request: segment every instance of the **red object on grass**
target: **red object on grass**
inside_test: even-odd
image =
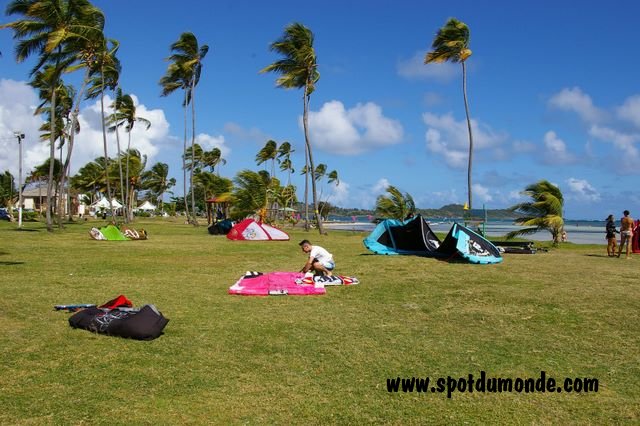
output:
[[[123,295],[120,295],[115,298],[111,300],[100,306],[98,307],[100,308],[113,309],[120,307],[132,307],[133,303],[127,298]]]

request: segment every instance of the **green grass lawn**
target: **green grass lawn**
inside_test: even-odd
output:
[[[101,222],[80,222],[50,235],[41,223],[25,223],[26,231],[16,231],[16,224],[0,223],[0,424],[242,424],[364,424],[369,423],[434,424],[611,424],[640,422],[640,255],[629,260],[607,258],[605,245],[581,246],[571,244],[537,255],[505,255],[503,264],[486,266],[444,262],[426,258],[370,255],[362,245],[363,234],[336,231],[325,237],[293,229],[291,242],[233,242],[172,220],[147,220],[134,224],[149,231],[148,241],[100,242],[89,239],[88,230]],[[227,295],[227,289],[246,271],[298,271],[306,259],[296,243],[304,237],[326,248],[336,256],[338,274],[358,276],[361,285],[327,289],[327,295],[314,297],[244,297]],[[541,370],[560,381],[567,377],[587,377],[599,379],[598,393],[454,393],[450,399],[442,393],[388,393],[387,377],[464,377],[484,371],[493,378],[539,377]],[[170,321],[163,336],[151,342],[135,341],[70,328],[67,321],[70,314],[52,310],[55,304],[104,302],[122,293],[138,305],[154,303]]]

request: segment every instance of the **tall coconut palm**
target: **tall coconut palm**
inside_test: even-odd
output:
[[[18,40],[15,50],[16,61],[21,62],[34,54],[39,54],[38,61],[33,69],[32,74],[48,63],[54,65],[55,74],[51,77],[54,83],[65,70],[77,57],[77,51],[70,47],[71,42],[79,40],[91,40],[97,33],[101,33],[104,25],[104,16],[100,20],[101,12],[87,0],[15,0],[8,4],[5,11],[7,15],[17,15],[23,18],[0,26],[0,29],[11,28],[14,32],[13,38]],[[51,127],[49,183],[47,189],[47,231],[53,231],[53,224],[51,210],[53,163],[55,156],[55,132],[56,90],[52,90],[50,106]]]
[[[125,129],[128,134],[127,148],[125,152],[125,195],[124,199],[125,207],[125,211],[130,214],[126,217],[129,222],[132,218],[132,204],[128,194],[131,194],[130,185],[129,154],[134,151],[131,148],[131,133],[136,123],[140,123],[145,126],[146,130],[150,128],[151,122],[145,118],[137,115],[136,108],[133,98],[129,95],[124,95],[121,100],[120,110],[117,112],[125,124]]]
[[[469,139],[468,172],[467,180],[468,188],[468,208],[472,210],[472,175],[473,153],[473,136],[467,96],[466,60],[471,56],[472,52],[469,48],[470,31],[467,25],[460,21],[454,18],[450,18],[443,27],[439,29],[432,43],[432,51],[428,52],[425,58],[425,64],[450,62],[455,63],[461,63],[462,67],[462,85]]]
[[[168,90],[171,92],[186,83],[188,90],[188,95],[185,99],[185,104],[191,104],[192,129],[192,134],[191,145],[193,150],[196,134],[195,93],[195,88],[199,82],[202,70],[202,61],[207,54],[209,49],[208,45],[199,46],[198,40],[194,34],[190,32],[183,32],[177,41],[171,45],[172,54],[168,59],[173,62],[169,67],[168,71],[161,81],[163,88],[163,93]],[[191,199],[192,215],[195,210],[195,196],[193,192],[193,168],[190,172],[191,190]],[[194,214],[192,222],[195,226],[198,224]]]
[[[109,203],[112,217],[115,218],[115,209],[113,205],[112,198],[115,192],[111,190],[111,175],[113,172],[112,168],[109,164],[110,158],[108,154],[107,133],[107,126],[108,118],[105,112],[104,97],[105,91],[109,90],[114,91],[118,87],[121,68],[120,62],[116,55],[119,48],[119,43],[117,40],[107,39],[103,35],[101,39],[97,38],[91,45],[93,51],[88,50],[86,56],[89,60],[87,67],[91,78],[87,96],[88,100],[99,96],[100,100],[102,137],[103,143],[104,158],[106,162],[105,171],[105,179],[107,187],[106,195]]]
[[[260,73],[273,72],[281,75],[276,81],[277,86],[285,89],[296,88],[303,88],[303,123],[306,149],[305,154],[309,164],[308,171],[315,170],[308,128],[308,114],[310,97],[314,90],[320,76],[317,67],[317,61],[315,51],[313,46],[314,36],[310,29],[299,23],[293,23],[286,27],[281,38],[271,44],[270,49],[281,55],[282,58],[262,69]],[[318,209],[318,203],[315,180],[311,179],[314,208],[319,233],[324,234],[322,223]],[[305,196],[306,216],[308,230],[308,202]]]
[[[222,153],[220,149],[215,146],[212,150],[204,152],[203,155],[202,163],[204,167],[208,167],[212,172],[216,172],[219,177],[219,170],[218,165],[222,164],[222,165],[226,164],[226,160],[222,157]]]
[[[146,166],[147,156],[142,154],[137,149],[130,149],[120,155],[125,163],[125,167],[128,172],[126,185],[126,189],[128,192],[125,197],[129,201],[125,207],[125,215],[128,219],[128,221],[132,221],[133,217],[133,208],[136,204],[137,198],[136,194],[140,190],[144,188],[143,179],[144,170]]]
[[[291,174],[295,172],[291,158],[291,154],[295,151],[289,142],[285,141],[278,148],[277,158],[280,164],[280,171],[288,171],[288,176],[287,185],[291,185]]]
[[[271,160],[271,175],[275,177],[275,161],[277,157],[278,153],[277,143],[272,140],[268,140],[263,148],[257,153],[255,160],[258,166]]]
[[[183,158],[185,163],[186,170],[194,170],[194,174],[199,172],[203,166],[204,160],[204,156],[205,152],[201,146],[201,145],[196,143],[192,148],[188,147],[183,154]]]
[[[554,245],[559,243],[564,224],[563,215],[563,196],[560,189],[546,180],[542,180],[526,187],[522,194],[531,197],[532,201],[528,202],[523,202],[510,207],[511,210],[524,216],[515,220],[516,224],[528,227],[510,232],[505,236],[508,238],[535,233],[541,230],[546,230],[550,232],[552,236]]]
[[[400,190],[393,186],[388,186],[386,191],[389,195],[379,195],[376,201],[376,214],[382,217],[402,220],[411,214],[415,213],[416,210],[414,201],[412,197],[409,193],[402,194]]]
[[[183,140],[183,153],[187,151],[187,138],[188,128],[187,124],[188,110],[187,108],[190,102],[191,85],[190,82],[190,72],[182,67],[179,63],[173,61],[168,67],[165,75],[160,80],[160,84],[162,88],[161,96],[167,96],[178,89],[182,89],[184,93],[184,98],[182,103],[184,116],[183,131],[184,129]],[[183,191],[184,207],[187,218],[190,218],[189,210],[187,200],[187,165],[185,155],[182,156],[183,162],[182,166],[183,174]]]
[[[120,194],[125,194],[124,175],[121,158],[121,147],[119,133],[119,127],[124,125],[124,120],[122,120],[119,112],[122,108],[124,95],[121,88],[118,87],[115,91],[115,97],[110,107],[114,112],[108,117],[107,121],[109,126],[108,129],[109,132],[115,132],[116,138],[117,157],[120,183]]]
[[[159,204],[160,211],[163,212],[163,195],[171,189],[176,183],[175,178],[168,178],[169,166],[165,163],[160,162],[153,165],[149,170],[144,172],[142,176],[144,189],[148,189],[153,195],[155,199]]]

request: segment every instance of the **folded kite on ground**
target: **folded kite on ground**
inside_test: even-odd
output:
[[[348,285],[357,284],[360,282],[354,277],[335,276],[331,277],[318,276],[314,277],[305,277],[305,274],[293,272],[273,272],[264,274],[259,272],[248,272],[227,290],[229,294],[253,296],[282,295],[321,295],[326,293],[325,286],[338,285]]]
[[[89,233],[92,239],[99,240],[119,241],[134,240],[147,240],[147,232],[143,229],[137,230],[124,226],[120,228],[111,224],[101,228],[92,227]]]
[[[93,306],[81,310],[70,317],[69,321],[70,327],[83,329],[101,334],[130,338],[138,340],[152,340],[160,336],[169,320],[153,305],[145,305],[140,309],[131,308],[132,304],[125,296],[120,296],[98,307]]]

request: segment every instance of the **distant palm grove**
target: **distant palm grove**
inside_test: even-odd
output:
[[[231,206],[230,215],[235,219],[254,214],[266,221],[287,220],[294,222],[301,221],[307,231],[313,222],[320,233],[324,233],[322,221],[332,209],[325,185],[339,185],[338,172],[315,162],[309,133],[308,116],[310,99],[320,78],[314,46],[314,33],[299,22],[288,25],[281,36],[270,44],[270,49],[280,57],[259,72],[277,74],[276,86],[285,89],[301,89],[303,102],[304,164],[297,166],[292,163],[291,154],[295,151],[289,142],[269,140],[256,156],[257,170],[240,170],[233,179],[220,176],[220,168],[227,163],[218,147],[206,152],[196,141],[196,111],[197,87],[204,74],[209,45],[201,43],[193,32],[183,32],[168,48],[166,74],[158,76],[161,96],[179,95],[175,99],[183,106],[182,197],[172,197],[165,203],[165,195],[172,195],[177,180],[169,176],[169,167],[166,163],[147,164],[147,157],[135,148],[132,132],[135,127],[148,129],[155,124],[137,114],[134,100],[119,83],[122,69],[118,56],[120,43],[104,34],[105,18],[103,12],[88,0],[14,0],[9,3],[5,12],[12,21],[0,26],[13,31],[16,62],[35,59],[35,65],[30,73],[30,85],[38,92],[40,101],[34,113],[43,118],[40,139],[49,146],[49,159],[27,175],[26,184],[46,188],[46,203],[42,202],[48,231],[72,219],[73,209],[69,206],[106,199],[112,217],[120,216],[125,223],[134,220],[134,210],[144,199],[154,202],[162,214],[184,213],[188,223],[198,226],[197,216],[203,214],[207,200],[223,201]],[[75,175],[69,175],[75,143],[84,143],[78,119],[81,103],[87,100],[98,100],[101,112],[103,154],[81,167]],[[469,31],[465,24],[452,18],[438,33],[424,63],[449,61],[462,63],[465,105],[470,124],[466,97],[465,60],[472,54],[468,48]],[[299,203],[292,177],[297,169],[304,178],[304,201]],[[468,205],[471,209],[471,171],[473,142],[469,123]],[[68,84],[62,77],[75,72],[81,73],[82,77],[77,87]],[[2,193],[15,194],[13,179],[5,179],[11,187],[2,189]],[[16,203],[15,196],[7,195],[1,201],[9,207]],[[116,212],[115,200],[123,204]],[[113,101],[105,106],[105,95]]]

